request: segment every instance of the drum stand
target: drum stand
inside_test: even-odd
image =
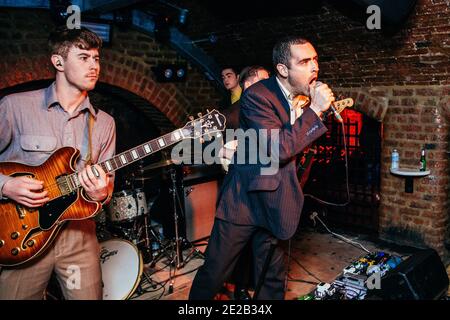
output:
[[[160,248],[161,248],[159,253],[154,259],[151,265],[152,267],[159,260],[162,255],[164,255],[168,258],[170,262],[170,266],[174,265],[178,269],[184,267],[184,261],[182,251],[182,245],[183,239],[180,237],[178,224],[179,218],[177,206],[180,202],[178,195],[177,189],[176,174],[176,170],[172,168],[169,170],[172,184],[172,186],[169,190],[172,195],[173,210],[174,220],[174,224],[175,238],[168,243],[163,245],[157,234],[153,229],[152,226],[146,226],[146,229],[150,230],[150,232],[153,237],[158,243]],[[182,209],[181,205],[179,209]]]
[[[175,253],[174,261],[177,268],[179,269],[183,267],[183,258],[181,244],[182,239],[179,236],[178,224],[177,201],[178,196],[176,186],[176,170],[172,168],[171,170],[170,168],[170,173],[172,184],[172,189],[170,190],[172,194],[173,207],[174,215],[174,223],[175,237],[174,241]]]

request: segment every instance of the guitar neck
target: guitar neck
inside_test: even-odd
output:
[[[177,129],[167,134],[152,140],[116,155],[114,157],[97,164],[107,173],[110,173],[115,171],[135,162],[159,151],[184,139],[189,132],[186,132],[182,129]],[[78,179],[78,171],[66,177],[69,179],[73,189],[80,188],[81,185]]]

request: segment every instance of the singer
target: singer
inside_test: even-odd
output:
[[[253,252],[255,284],[264,279],[257,299],[285,299],[283,251],[278,240],[286,240],[292,237],[297,229],[303,204],[303,194],[296,173],[295,158],[302,150],[327,131],[321,120],[322,113],[328,110],[335,99],[333,93],[327,85],[317,81],[319,69],[318,56],[312,44],[303,38],[295,37],[287,37],[278,42],[273,48],[273,63],[276,74],[249,87],[242,95],[239,119],[241,130],[279,129],[279,150],[280,168],[275,175],[261,175],[262,164],[231,164],[220,191],[215,221],[207,249],[205,262],[196,275],[190,293],[190,299],[213,299],[224,281],[228,277],[246,244],[250,241]],[[310,98],[311,104],[303,109],[295,107],[294,99],[299,94]],[[268,271],[262,275],[263,266],[270,251]],[[269,250],[272,244],[276,244],[275,251]],[[271,137],[269,133],[269,144]]]

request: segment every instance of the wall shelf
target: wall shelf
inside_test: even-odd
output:
[[[390,169],[391,174],[404,177],[405,179],[405,192],[408,193],[413,193],[413,179],[416,178],[420,177],[424,177],[430,174],[430,170],[422,171],[420,171],[416,169],[402,168],[398,168],[400,169]]]

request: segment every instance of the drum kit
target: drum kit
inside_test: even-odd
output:
[[[97,228],[97,235],[99,239],[101,248],[100,256],[103,281],[103,299],[108,300],[129,299],[138,288],[143,275],[144,264],[154,267],[161,258],[166,257],[170,267],[182,268],[185,263],[182,252],[182,247],[187,241],[180,236],[179,224],[180,212],[178,192],[175,163],[169,159],[144,167],[140,166],[136,173],[131,174],[127,180],[127,184],[130,188],[113,193],[110,203],[96,216]],[[173,201],[174,238],[166,240],[161,230],[153,222],[151,215],[153,205],[158,195],[152,195],[147,202],[145,189],[148,181],[154,184],[155,169],[162,169],[169,178],[171,183],[169,199]]]

